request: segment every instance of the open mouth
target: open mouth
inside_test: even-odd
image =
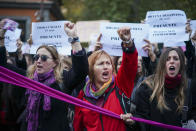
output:
[[[170,66],[169,69],[169,71],[175,71],[175,67],[174,66]]]
[[[37,66],[38,69],[44,68],[42,66],[38,65]]]
[[[109,77],[109,73],[110,72],[106,71],[102,73],[103,78],[106,79]]]

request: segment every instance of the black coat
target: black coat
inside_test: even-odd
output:
[[[196,83],[196,55],[195,48],[192,43],[191,40],[185,42],[186,44],[186,50],[185,55],[187,59],[187,74],[189,78],[190,80],[191,78],[191,86],[192,104],[193,110],[196,110],[196,85],[195,87]],[[194,118],[195,119],[196,121],[196,118]]]
[[[51,99],[51,110],[49,111],[44,111],[43,108],[43,95],[42,95],[40,108],[39,111],[39,122],[38,131],[55,131],[53,130],[60,131],[65,131],[69,130],[68,122],[67,117],[67,105],[66,103],[56,99],[52,98]],[[86,76],[88,73],[88,63],[86,53],[84,49],[75,54],[72,54],[72,68],[69,72],[64,70],[63,75],[63,87],[60,87],[60,85],[56,83],[53,83],[50,87],[60,91],[62,91],[68,94],[71,94],[72,90],[78,85],[85,81]],[[27,75],[25,71],[7,64],[6,61],[5,47],[0,47],[0,65],[12,70],[20,74],[25,75]],[[27,124],[25,120],[26,116],[26,115],[25,111],[22,116],[21,115],[22,121],[21,131],[25,131],[27,130],[26,125],[27,127]]]
[[[181,121],[182,117],[180,112],[179,114],[176,110],[177,109],[177,105],[174,100],[178,92],[178,88],[170,89],[165,88],[165,100],[167,104],[167,106],[172,110],[163,110],[163,112],[160,111],[157,107],[157,102],[156,97],[151,103],[150,100],[149,100],[152,93],[152,89],[145,84],[142,84],[138,89],[136,92],[136,112],[135,116],[138,117],[162,123],[181,127]],[[137,123],[140,127],[142,131],[168,131],[170,130],[166,129],[150,125],[142,123]],[[189,112],[190,115],[193,112]],[[189,102],[189,106],[190,108],[190,104]]]

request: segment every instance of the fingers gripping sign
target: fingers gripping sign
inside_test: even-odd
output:
[[[96,44],[94,48],[94,52],[95,51],[102,49],[103,46],[102,45],[100,41],[102,36],[102,35],[101,33],[97,39]]]

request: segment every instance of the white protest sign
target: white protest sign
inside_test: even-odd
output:
[[[24,42],[22,48],[21,47],[22,53],[23,54],[30,54],[30,45],[28,43]]]
[[[33,45],[31,46],[30,53],[32,54],[36,54],[36,51],[39,46],[44,45],[48,45],[56,47],[56,48],[58,52],[59,53],[63,55],[70,55],[71,53],[71,45],[68,41],[68,37],[64,30],[64,23],[68,22],[66,21],[54,21],[52,22],[33,22],[32,25],[32,35]]]
[[[6,48],[8,52],[16,52],[17,46],[16,47],[17,39],[21,38],[20,37],[21,33],[22,30],[17,28],[13,31],[7,30],[5,34],[5,40],[4,41]]]
[[[142,48],[142,46],[146,44],[143,40],[144,39],[148,39],[148,35],[149,29],[148,24],[144,24],[128,23],[103,23],[101,24],[101,28],[100,30],[102,34],[101,42],[103,45],[103,50],[104,50],[108,53],[113,56],[122,56],[122,51],[121,44],[122,40],[120,39],[118,34],[117,31],[120,27],[125,27],[123,26],[130,27],[131,29],[131,38],[134,39],[134,42],[138,52],[138,55],[143,56],[147,56],[147,54]]]
[[[186,23],[187,21],[186,15],[184,11],[180,10],[163,10],[161,11],[148,11],[146,15],[146,23],[151,24],[153,23],[158,24],[156,23],[160,24],[159,23],[165,24],[163,23]]]
[[[192,20],[191,19],[190,24],[192,31],[192,35],[190,36],[193,36],[196,30],[196,20]]]
[[[189,34],[185,33],[185,29],[186,25],[184,24],[187,22],[186,13],[185,15],[184,11],[178,10],[164,10],[162,11],[148,11],[146,17],[146,23],[150,25],[149,34],[149,40],[154,43],[154,42],[163,43],[167,45],[168,46],[176,46],[176,43],[179,43],[188,40],[188,35]]]
[[[91,38],[91,35],[95,34],[99,34],[100,32],[100,23],[103,22],[110,22],[107,20],[98,20],[96,21],[78,21],[76,24],[77,29],[77,33],[79,37],[81,42],[90,42]]]

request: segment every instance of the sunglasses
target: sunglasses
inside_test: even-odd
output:
[[[35,61],[39,61],[38,60],[41,56],[41,61],[45,62],[46,61],[48,60],[46,59],[53,59],[51,58],[46,55],[40,55],[42,56],[38,55],[35,55],[34,58]]]

